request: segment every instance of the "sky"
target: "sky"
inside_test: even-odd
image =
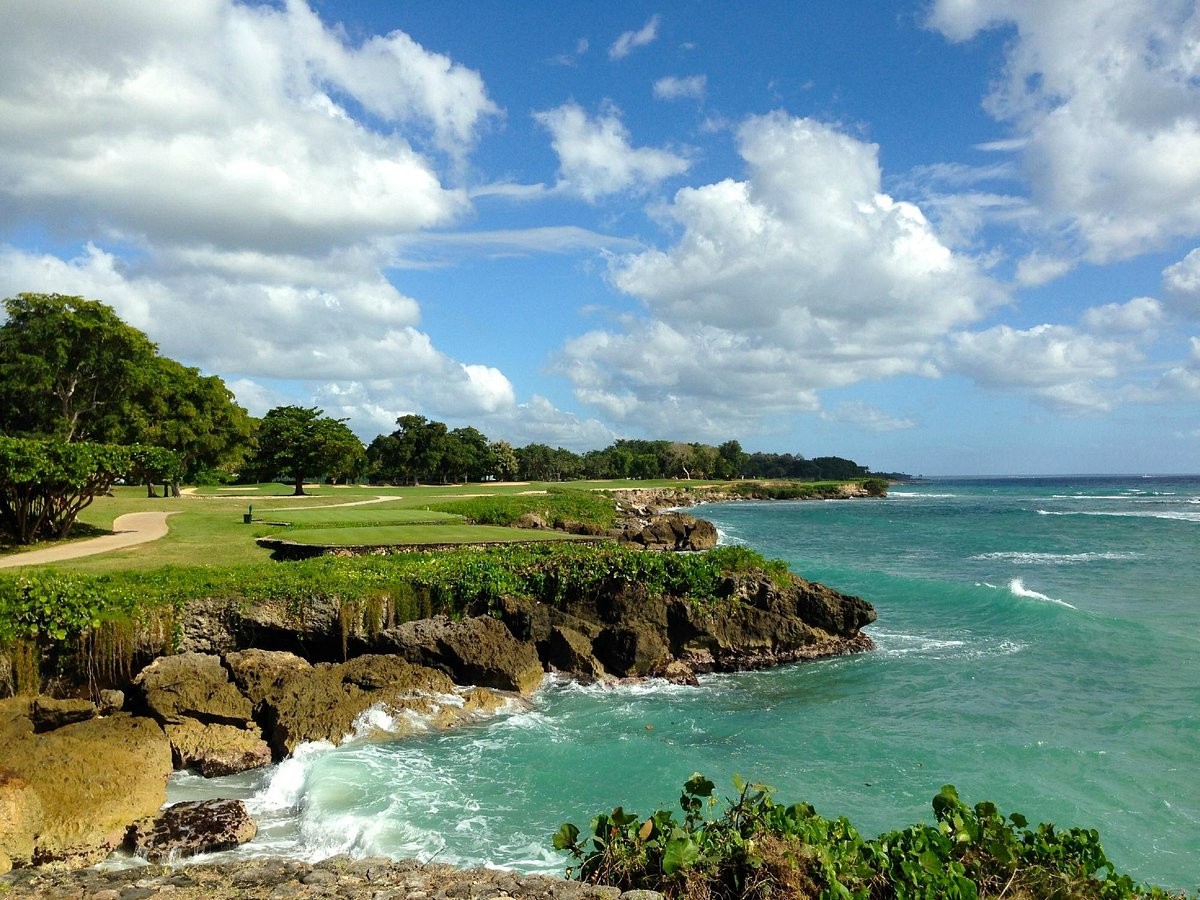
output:
[[[0,297],[47,291],[101,300],[154,340],[163,354],[222,377],[253,415],[283,403],[319,407],[369,440],[412,412],[512,442],[594,450],[622,437],[741,443],[745,449],[849,457],[876,470],[920,474],[1175,473],[1200,471],[1200,15],[1195,0],[800,0],[625,2],[463,0],[177,0],[6,0],[0,7]]]

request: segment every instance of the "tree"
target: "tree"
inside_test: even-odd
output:
[[[336,478],[348,477],[360,467],[364,458],[363,443],[345,426],[344,421],[324,416],[323,409],[283,406],[269,410],[261,421],[258,433],[257,465],[273,477],[286,478],[295,486],[294,495],[304,496],[303,484],[306,478],[331,475]]]
[[[172,450],[180,457],[180,465],[169,482],[173,494],[178,496],[180,480],[185,476],[194,477],[199,471],[217,469],[242,453],[249,442],[253,429],[252,420],[244,409],[236,403],[222,379],[216,376],[203,376],[198,369],[186,367],[167,357],[157,357],[153,365],[153,379],[128,406],[126,417],[126,438]]]
[[[511,481],[516,480],[519,470],[519,463],[516,455],[511,445],[507,441],[500,440],[492,442],[489,446],[492,462],[492,474],[499,481]]]
[[[398,429],[389,436],[378,438],[371,445],[376,448],[374,463],[380,473],[387,473],[387,480],[400,483],[407,482],[417,485],[423,480],[445,479],[447,466],[454,467],[461,462],[462,453],[451,459],[445,458],[452,450],[448,429],[444,423],[430,420],[423,416],[411,414],[397,418]]]
[[[492,467],[491,451],[486,436],[472,426],[451,430],[447,435],[446,446],[441,468],[444,480],[481,481]]]
[[[157,349],[141,331],[124,323],[108,305],[74,296],[26,293],[4,300],[8,320],[0,328],[0,430],[9,435],[53,437],[68,441],[113,439],[121,432],[125,403],[150,381]]]
[[[716,449],[724,465],[720,477],[731,478],[744,474],[744,470],[748,457],[737,440],[729,440],[722,444]]]
[[[106,491],[121,478],[128,477],[135,467],[135,459],[142,453],[144,465],[154,458],[154,464],[168,468],[179,461],[158,448],[39,439],[25,439],[0,436],[0,527],[16,541],[23,544],[45,537],[68,537],[80,511],[90,504],[96,495]]]

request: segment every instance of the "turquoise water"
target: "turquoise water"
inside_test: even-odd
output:
[[[206,782],[186,774],[173,781],[172,799],[217,795],[246,797],[263,830],[241,853],[283,852],[313,858],[340,852],[410,856],[459,864],[491,863],[526,870],[561,871],[566,861],[549,849],[551,833],[566,819],[584,826],[591,814],[618,804],[641,812],[676,803],[681,783],[697,769],[727,788],[733,773],[772,784],[783,801],[808,800],[827,816],[846,815],[867,835],[931,817],[929,800],[948,781],[970,802],[987,798],[1032,820],[1099,828],[1110,858],[1139,879],[1195,890],[1200,876],[1200,477],[937,481],[894,489],[887,500],[722,504],[699,509],[729,540],[785,560],[799,573],[870,600],[878,610],[873,653],[752,673],[705,677],[699,689],[650,684],[605,689],[548,681],[531,706],[466,729],[387,744],[355,742],[337,749],[315,747],[269,771]]]

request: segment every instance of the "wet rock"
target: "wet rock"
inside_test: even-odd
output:
[[[652,516],[646,522],[636,521],[628,526],[620,536],[623,541],[653,550],[683,552],[707,550],[716,546],[718,539],[717,530],[711,522],[681,513],[668,513]]]
[[[517,640],[502,622],[488,615],[454,621],[442,615],[433,618],[408,623],[383,631],[377,640],[377,647],[398,654],[416,664],[442,670],[456,682],[517,692],[528,696],[540,686],[545,672],[534,644]]]
[[[689,664],[680,660],[673,659],[652,673],[657,676],[673,684],[691,686],[698,686],[698,680],[695,672]]]
[[[253,699],[267,739],[276,758],[287,756],[303,741],[325,740],[338,744],[354,733],[358,721],[367,710],[377,706],[389,713],[410,713],[416,716],[398,717],[391,724],[415,730],[430,727],[445,727],[499,708],[505,700],[487,690],[460,691],[445,673],[411,663],[398,656],[369,654],[338,664],[324,663],[312,666],[288,654],[269,654],[262,651],[248,651],[226,657],[234,673]],[[395,737],[400,731],[389,731],[389,736]]]
[[[127,843],[136,854],[152,862],[189,857],[201,853],[231,849],[253,838],[258,830],[241,801],[218,799],[177,803],[155,815],[138,820],[129,829]]]
[[[557,670],[592,679],[601,679],[607,676],[604,666],[593,653],[592,641],[584,634],[569,627],[557,625],[552,627],[549,638],[546,657],[549,664]]]
[[[605,628],[592,643],[596,656],[608,670],[622,677],[648,675],[666,665],[671,657],[662,633],[652,622],[638,619],[619,625],[612,625]]]

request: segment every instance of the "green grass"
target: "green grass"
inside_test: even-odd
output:
[[[254,543],[256,538],[266,536],[292,537],[290,528],[269,523],[286,522],[313,529],[389,528],[393,533],[382,543],[442,543],[540,540],[557,535],[505,528],[474,532],[439,532],[436,538],[428,536],[427,530],[463,522],[461,514],[427,507],[484,497],[540,498],[545,505],[546,491],[559,486],[535,483],[531,484],[485,484],[402,487],[309,485],[306,497],[293,497],[288,485],[276,484],[236,486],[236,491],[206,486],[180,498],[147,498],[145,487],[117,487],[111,495],[99,497],[80,514],[78,540],[111,532],[114,520],[122,514],[155,510],[171,512],[168,534],[159,540],[129,548],[36,567],[97,574],[175,566],[210,568],[270,563],[270,552]],[[352,506],[334,506],[379,498],[390,497],[383,502]],[[252,507],[254,523],[248,526],[242,519]],[[410,527],[422,530],[401,534],[397,531]],[[330,543],[347,543],[344,535]],[[48,543],[21,550],[52,546]],[[459,523],[461,530],[474,527]]]
[[[348,527],[286,530],[272,536],[304,544],[335,546],[366,546],[488,543],[563,540],[572,540],[574,536],[552,531],[542,531],[483,525],[447,524],[443,525],[415,525]]]
[[[627,488],[698,488],[713,482],[660,480],[553,483],[441,485],[408,487],[311,485],[305,497],[292,497],[289,485],[271,484],[197,488],[192,496],[147,499],[144,487],[122,487],[98,499],[79,516],[80,539],[111,531],[114,518],[126,513],[153,510],[172,512],[166,537],[127,549],[47,565],[66,571],[104,573],[174,566],[220,567],[270,562],[270,552],[254,543],[260,536],[294,537],[297,530],[390,529],[387,539],[362,543],[450,543],[444,531],[436,539],[426,536],[428,528],[509,526],[526,512],[536,513],[552,524],[556,519],[611,525],[614,505],[597,491]],[[537,540],[556,535],[503,528],[497,531],[462,532],[454,541]],[[802,494],[830,487],[834,483],[802,485]],[[343,534],[330,542],[359,543]],[[248,526],[243,520],[252,507],[254,523]],[[380,499],[389,499],[355,506],[338,505]],[[296,530],[273,523],[292,523]],[[462,524],[466,518],[476,525]]]
[[[274,511],[264,514],[260,518],[272,520],[261,524],[285,523],[294,526],[319,526],[337,527],[345,525],[366,526],[437,524],[463,521],[463,517],[452,513],[388,504],[363,506],[285,510]]]

